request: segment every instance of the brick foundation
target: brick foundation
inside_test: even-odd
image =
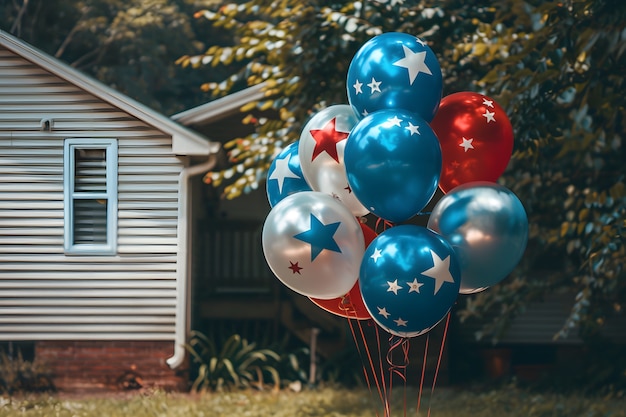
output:
[[[35,344],[35,357],[43,362],[53,375],[55,387],[60,391],[93,390],[129,390],[145,388],[155,388],[179,391],[188,389],[188,377],[186,371],[170,369],[165,360],[173,355],[174,345],[172,341],[40,341]]]

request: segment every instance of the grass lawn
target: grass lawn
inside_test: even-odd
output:
[[[143,417],[151,416],[168,417],[192,417],[196,416],[217,417],[348,417],[383,416],[379,398],[365,389],[348,390],[344,389],[323,388],[295,393],[290,391],[272,392],[241,391],[232,393],[180,394],[158,392],[111,395],[37,395],[13,397],[0,397],[0,417],[36,416],[40,417],[80,417],[95,416],[99,417],[120,416]],[[431,417],[442,417],[479,416],[484,417],[550,416],[577,417],[626,417],[626,398],[611,398],[587,397],[575,395],[542,394],[505,386],[497,390],[475,391],[447,388],[437,388],[432,398]],[[391,409],[391,416],[416,416],[417,389],[407,389],[407,409],[405,414],[402,388],[394,388],[394,399]],[[427,416],[430,391],[423,393],[419,416]]]

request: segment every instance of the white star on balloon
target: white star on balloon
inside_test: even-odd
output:
[[[450,265],[450,254],[443,260],[431,249],[430,251],[433,263],[433,267],[426,270],[422,272],[422,275],[435,279],[435,283],[434,294],[438,294],[437,293],[445,282],[454,283],[454,279],[451,274],[449,269]]]
[[[390,313],[387,312],[386,307],[380,308],[381,307],[377,307],[378,311],[378,314],[384,316],[386,318],[388,318],[390,314]]]
[[[381,92],[380,85],[383,82],[381,81],[376,81],[374,77],[372,77],[372,81],[366,85],[371,89],[370,93],[372,94],[377,91],[377,92]]]
[[[412,282],[408,282],[409,288],[410,286],[409,293],[414,292],[420,293],[420,288],[425,284],[417,282],[417,278],[415,278]]]
[[[425,63],[425,60],[427,52],[425,51],[415,53],[410,49],[404,45],[402,45],[403,47],[405,57],[393,63],[393,65],[405,68],[408,70],[410,85],[412,85],[414,81],[420,72],[430,75],[432,75],[431,71]]]
[[[486,117],[486,119],[487,123],[492,122],[490,121],[496,122],[494,115],[495,115],[495,112],[489,112],[487,109],[486,112],[481,116]]]
[[[472,146],[473,138],[467,139],[464,136],[462,139],[462,143],[458,145],[464,148],[465,153],[466,152],[470,149],[475,149],[473,145]]]
[[[366,116],[369,114],[367,110],[365,109],[364,109],[361,114],[365,117]]]
[[[370,256],[374,260],[375,264],[379,258],[382,257],[382,254],[380,249],[376,248],[375,247],[374,254]]]
[[[422,46],[427,46],[427,43],[421,39],[420,38],[416,38],[416,41]]]
[[[359,95],[358,94],[362,93],[362,87],[363,83],[362,83],[357,80],[353,86],[354,87],[356,92],[355,93],[355,94]]]
[[[393,126],[401,127],[401,125],[402,119],[401,119],[396,116],[392,117],[394,118],[389,118],[387,121]]]
[[[282,194],[282,190],[284,183],[285,178],[293,178],[300,179],[301,177],[294,173],[290,168],[288,164],[291,157],[291,155],[289,155],[284,158],[278,159],[276,161],[275,168],[269,177],[270,180],[277,180],[278,182],[279,193]]]
[[[387,292],[392,292],[396,295],[398,294],[398,290],[402,288],[403,287],[399,286],[396,279],[394,282],[387,281],[388,286],[389,284],[389,289],[388,287]]]
[[[495,107],[494,106],[493,103],[493,100],[488,100],[485,98],[483,98],[483,105],[485,105],[491,108]]]
[[[393,320],[396,324],[398,326],[402,326],[406,327],[408,322],[409,321],[403,320],[400,316],[397,320]]]
[[[422,135],[421,134],[419,131],[419,125],[413,125],[410,121],[408,122],[409,126],[404,127],[411,132],[411,136],[414,134]]]

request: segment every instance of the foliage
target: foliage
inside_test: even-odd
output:
[[[359,417],[376,415],[377,404],[367,389],[348,390],[331,388],[294,393],[287,391],[261,393],[248,390],[228,393],[191,395],[157,392],[131,396],[114,396],[78,399],[74,398],[52,397],[0,398],[0,417],[46,417],[50,416],[67,417],[116,416],[127,415],[142,417],[166,415],[170,417],[183,417],[209,415],[213,417],[239,416],[258,417],[317,417],[327,416],[340,417]],[[565,395],[548,392],[533,392],[508,386],[484,391],[463,390],[437,387],[432,398],[425,389],[419,415],[426,414],[430,402],[432,415],[440,417],[459,417],[479,415],[485,417],[507,416],[512,417],[555,417],[576,416],[599,417],[626,417],[625,399],[612,397],[587,397],[579,395]],[[401,414],[403,409],[403,388],[396,387],[391,410],[394,414]],[[406,400],[408,413],[414,415],[418,392],[416,388],[408,388]]]
[[[186,347],[192,359],[198,366],[197,376],[192,385],[192,391],[220,391],[225,389],[252,388],[264,389],[268,375],[275,388],[280,388],[280,377],[275,366],[280,360],[280,355],[269,349],[257,349],[255,343],[250,343],[236,334],[228,338],[219,350],[213,340],[199,332],[193,331],[189,342]]]
[[[310,352],[309,348],[305,346],[301,346],[294,349],[287,349],[284,344],[276,349],[280,357],[276,367],[281,379],[281,386],[284,387],[289,386],[293,383],[309,383],[309,375],[308,371],[304,366],[304,364],[308,364],[310,359]]]
[[[392,1],[359,2],[250,0],[240,4],[230,4],[196,13],[216,26],[230,31],[235,40],[230,46],[211,46],[204,54],[183,56],[178,63],[199,67],[205,65],[230,67],[236,61],[246,65],[221,83],[205,83],[205,89],[216,96],[230,92],[243,82],[249,86],[264,82],[266,97],[241,109],[244,115],[252,109],[275,109],[280,116],[262,123],[255,118],[243,117],[244,122],[257,123],[255,134],[226,143],[232,165],[205,178],[206,182],[223,188],[227,199],[258,188],[273,157],[287,144],[298,139],[307,117],[321,107],[345,101],[345,75],[354,52],[370,37],[385,31],[403,31],[424,37],[441,59],[446,93],[465,90],[480,91],[494,98],[507,109],[516,133],[515,153],[502,182],[518,195],[528,211],[531,233],[528,249],[521,266],[503,283],[480,294],[464,298],[460,314],[463,319],[498,308],[497,320],[486,327],[481,334],[493,334],[496,339],[507,328],[507,319],[522,311],[525,305],[549,292],[572,292],[572,310],[560,336],[577,327],[586,338],[598,337],[604,323],[613,315],[623,315],[626,286],[624,233],[626,212],[624,125],[624,84],[626,37],[622,22],[626,21],[626,3],[614,1],[572,0],[561,2],[501,0],[489,4],[451,0],[414,2]]]
[[[212,45],[204,54],[183,56],[178,61],[182,66],[223,65],[230,66],[234,62],[245,62],[245,66],[220,83],[206,83],[204,88],[215,96],[227,94],[243,82],[247,85],[265,84],[265,98],[243,107],[244,112],[255,108],[259,110],[275,109],[279,116],[258,124],[255,133],[249,137],[236,139],[224,144],[234,165],[221,172],[212,173],[204,179],[218,187],[226,181],[225,194],[226,198],[234,198],[259,186],[273,157],[285,146],[299,138],[301,128],[310,114],[325,106],[346,101],[345,75],[351,58],[362,43],[370,37],[392,28],[402,29],[415,21],[429,25],[423,30],[432,29],[435,19],[419,19],[421,15],[436,16],[436,10],[422,6],[401,7],[402,13],[396,13],[393,6],[377,2],[349,3],[318,0],[304,3],[294,0],[276,1],[252,0],[241,4],[226,4],[214,10],[203,10],[195,15],[209,20],[217,27],[231,31],[237,43],[229,46]],[[244,123],[259,123],[255,118],[245,117]]]
[[[318,379],[324,384],[337,385],[345,387],[362,387],[366,385],[364,374],[364,369],[368,369],[365,364],[365,360],[356,349],[352,346],[337,352],[328,358],[321,361],[319,372],[320,375]]]
[[[89,74],[119,91],[165,113],[173,113],[205,102],[207,97],[198,89],[202,79],[226,76],[218,70],[204,71],[193,74],[186,74],[173,62],[180,54],[180,44],[199,52],[206,47],[197,39],[204,38],[220,39],[220,33],[197,26],[191,16],[194,10],[212,2],[196,0],[23,0],[0,2],[0,28],[10,32],[48,53]]]
[[[39,392],[54,391],[54,386],[52,382],[51,375],[44,365],[38,361],[30,361],[24,360],[21,351],[18,351],[16,357],[11,357],[3,351],[0,351],[0,394],[10,394],[30,392]]]
[[[623,314],[626,298],[626,282],[624,233],[626,228],[626,171],[623,163],[626,152],[623,141],[626,130],[623,74],[626,70],[626,32],[622,29],[626,16],[626,5],[622,2],[577,0],[566,2],[541,2],[536,6],[511,1],[511,7],[500,8],[492,20],[481,22],[473,36],[455,48],[455,59],[488,69],[476,84],[490,94],[496,94],[509,111],[516,130],[517,140],[513,163],[503,180],[520,196],[529,211],[531,230],[530,242],[525,261],[525,268],[495,288],[476,296],[466,313],[499,305],[504,316],[521,310],[528,301],[539,298],[546,292],[564,291],[573,293],[573,310],[558,337],[580,325],[580,335],[591,340],[600,336],[606,319]]]

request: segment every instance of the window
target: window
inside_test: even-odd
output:
[[[115,254],[117,237],[117,141],[113,139],[66,139],[64,149],[64,201],[65,241],[64,246],[66,253],[79,254]]]

